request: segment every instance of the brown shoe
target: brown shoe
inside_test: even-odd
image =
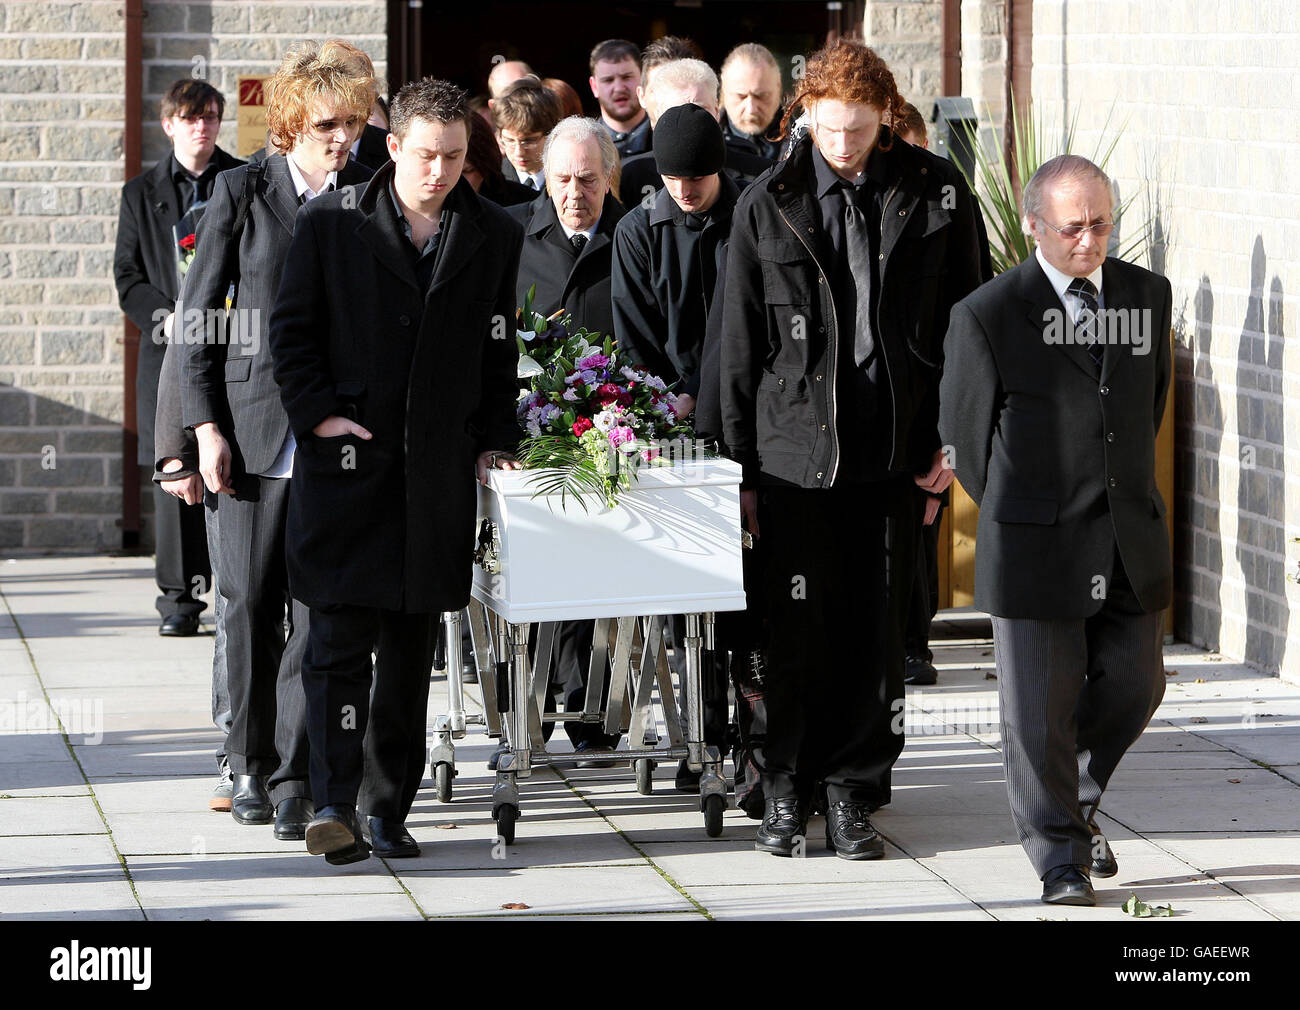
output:
[[[219,779],[209,800],[209,810],[217,812],[230,812],[232,804],[233,786],[233,774],[230,769],[229,764],[223,761]]]

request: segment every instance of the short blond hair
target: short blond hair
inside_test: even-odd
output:
[[[345,40],[334,38],[320,42],[305,40],[294,44],[284,55],[276,73],[267,84],[267,127],[281,153],[287,153],[294,148],[297,138],[308,129],[311,103],[318,99],[330,100],[364,122],[369,116],[379,91],[379,81],[375,78],[373,63],[366,53]]]

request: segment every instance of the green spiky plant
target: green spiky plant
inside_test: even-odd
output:
[[[992,155],[980,141],[977,126],[965,125],[966,138],[974,155],[973,177],[954,159],[965,180],[977,196],[989,236],[990,251],[994,273],[999,274],[1025,261],[1033,253],[1034,241],[1021,230],[1022,208],[1017,196],[1044,162],[1058,155],[1083,153],[1076,150],[1078,107],[1071,115],[1063,137],[1057,143],[1048,139],[1043,118],[1028,104],[1021,113],[1013,95],[1011,125],[1015,142],[1014,152],[1009,163],[1004,149],[1000,145]],[[1123,224],[1131,228],[1130,237],[1122,240],[1113,255],[1129,261],[1148,244],[1151,232],[1150,219],[1136,222],[1125,218],[1133,203],[1136,191],[1116,204],[1114,212],[1115,234],[1124,235]],[[1096,147],[1087,157],[1104,170],[1123,134],[1123,124],[1112,131],[1113,106],[1102,127]]]

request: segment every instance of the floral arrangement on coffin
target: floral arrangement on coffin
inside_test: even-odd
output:
[[[532,480],[541,495],[559,492],[562,507],[570,494],[586,509],[584,494],[595,495],[612,509],[620,493],[630,487],[641,465],[670,465],[677,457],[675,446],[685,447],[693,438],[693,429],[677,417],[676,397],[659,378],[623,363],[611,337],[572,327],[564,309],[546,318],[532,309],[535,288],[530,288],[517,315],[517,339],[520,353],[518,376],[523,387],[517,407],[518,422],[526,434],[516,454],[523,467],[540,471]]]

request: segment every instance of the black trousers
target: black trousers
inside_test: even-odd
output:
[[[762,582],[768,629],[767,710],[764,785],[766,796],[810,798],[817,781],[825,781],[829,801],[861,801],[874,809],[889,802],[892,767],[903,747],[901,715],[904,695],[903,619],[915,567],[917,515],[912,477],[904,475],[875,484],[818,489],[763,487],[759,495],[759,523],[764,552]]]
[[[584,708],[595,625],[594,620],[559,621],[553,642],[550,687],[564,698],[565,712],[579,712]],[[601,723],[564,722],[565,731],[574,747],[584,742],[596,748],[616,747],[620,736],[606,734]],[[607,702],[610,684],[611,669],[607,661],[602,674],[602,705]]]
[[[233,773],[268,775],[272,802],[309,794],[306,708],[301,677],[302,659],[307,640],[308,608],[290,597],[285,559],[285,528],[290,480],[249,476],[239,478],[238,496],[220,495],[217,508],[220,543],[218,590],[223,598],[223,623],[231,722],[227,738],[227,754]]]
[[[211,709],[213,724],[222,732],[222,739],[215,756],[219,770],[227,760],[226,745],[232,720],[225,652],[224,601],[219,589],[220,575],[219,567],[220,553],[219,523],[217,518],[218,496],[210,492],[205,492],[204,503],[206,536],[214,586],[213,600],[214,636],[214,648],[211,689]]]
[[[938,541],[943,509],[942,503],[933,524],[918,526],[917,545],[917,564],[909,603],[905,636],[906,657],[933,661],[933,654],[929,646],[930,627],[938,608]],[[923,511],[927,495],[917,489],[917,508]]]
[[[1055,866],[1089,864],[1096,843],[1089,825],[1118,762],[1149,723],[1164,694],[1163,613],[1142,613],[1117,556],[1109,592],[1100,611],[1089,618],[1050,620],[992,617],[1007,790],[1021,843],[1040,878]]]
[[[307,702],[311,791],[317,809],[330,804],[356,804],[360,814],[405,821],[419,788],[426,760],[426,723],[432,656],[432,625],[439,615],[427,613],[412,614],[347,605],[310,609],[310,628],[302,673]]]
[[[179,614],[198,616],[207,606],[200,596],[209,588],[211,577],[205,521],[205,509],[201,504],[189,505],[163,491],[158,483],[150,481],[153,488],[155,527],[155,580],[161,594],[156,598],[156,607],[162,618]]]

